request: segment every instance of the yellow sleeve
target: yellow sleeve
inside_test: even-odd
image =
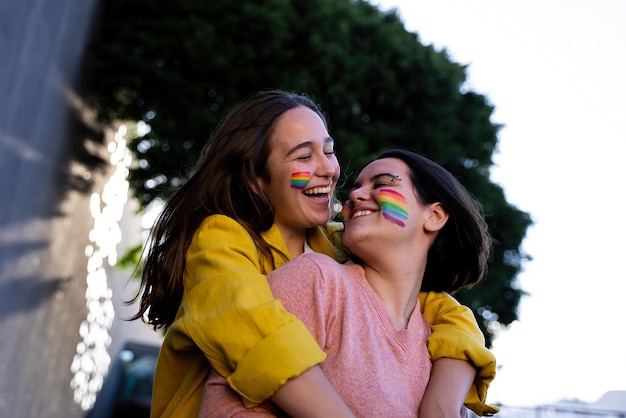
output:
[[[474,365],[477,370],[476,377],[465,401],[465,405],[479,415],[492,415],[498,412],[498,408],[486,404],[487,391],[496,374],[496,361],[494,355],[486,348],[484,337],[471,310],[460,304],[449,294],[442,292],[421,292],[419,296],[422,312],[431,326],[432,333],[427,342],[429,354],[432,361],[442,358],[450,358],[468,361]]]
[[[230,386],[241,395],[247,407],[255,406],[269,397],[285,382],[324,360],[326,356],[304,324],[286,310],[273,296],[266,278],[261,272],[263,265],[268,273],[271,269],[270,262],[264,265],[252,240],[242,226],[228,217],[216,215],[207,218],[195,235],[187,253],[185,275],[185,294],[183,298],[184,326],[190,336],[218,373],[226,377]],[[281,248],[285,245],[276,227],[265,236],[273,244]]]

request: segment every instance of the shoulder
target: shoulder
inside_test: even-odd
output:
[[[462,306],[454,297],[449,294],[445,292],[426,291],[421,291],[419,294],[419,299],[422,306],[430,305],[432,307],[436,307],[440,309],[449,309],[456,308]]]
[[[207,249],[216,246],[223,247],[229,245],[235,245],[242,248],[249,247],[254,247],[254,243],[252,238],[242,225],[233,219],[223,215],[211,215],[204,219],[194,234],[190,248],[193,252],[194,247],[199,247],[199,249]]]
[[[288,311],[292,313],[309,325],[317,320],[325,320],[334,316],[333,312],[340,310],[343,302],[349,292],[347,285],[350,281],[347,273],[342,264],[338,263],[332,258],[323,254],[313,253],[306,253],[288,262],[284,265],[273,271],[267,276],[272,292],[276,298],[280,300]],[[320,329],[316,324],[311,329]]]
[[[226,233],[244,234],[248,235],[244,227],[238,222],[232,218],[227,216],[217,214],[219,215],[212,215],[205,218],[198,229],[197,233],[217,232],[222,231]]]
[[[195,233],[192,241],[202,241],[200,242],[213,241],[225,245],[249,245],[256,247],[250,234],[243,225],[234,219],[224,215],[219,214],[209,216],[205,218]],[[270,244],[280,248],[284,247],[282,236],[275,224],[267,231],[261,233],[262,237]]]
[[[269,274],[272,276],[278,276],[286,274],[292,274],[296,271],[299,278],[305,275],[320,275],[325,272],[336,269],[338,265],[340,267],[342,266],[331,257],[324,254],[314,252],[312,253],[306,253],[289,261],[278,269]]]
[[[325,254],[319,253],[306,253],[302,255],[294,260],[301,260],[300,263],[311,265],[316,267],[323,275],[338,274],[343,274],[345,271],[345,266],[331,257]]]
[[[318,253],[307,253],[291,260],[284,265],[270,273],[268,277],[273,287],[283,285],[293,287],[324,287],[328,285],[332,285],[345,277],[347,273],[343,265],[326,255]]]
[[[211,215],[205,218],[201,224],[198,230],[221,230],[237,232],[245,232],[245,228],[238,222],[234,219],[225,215],[218,214],[214,215]]]

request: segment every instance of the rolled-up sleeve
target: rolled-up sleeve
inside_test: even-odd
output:
[[[487,391],[496,374],[496,358],[485,346],[485,340],[472,311],[467,307],[458,303],[452,296],[443,292],[420,292],[420,306],[425,317],[430,324],[432,332],[427,342],[429,354],[432,361],[442,358],[449,358],[468,361],[475,366],[477,370],[474,382],[465,401],[465,405],[479,415],[491,415],[498,412],[498,408],[486,404]]]
[[[271,263],[264,264],[252,239],[240,225],[230,218],[218,215],[207,218],[195,235],[187,254],[185,274],[184,325],[189,335],[205,355],[215,370],[226,378],[232,388],[242,396],[245,405],[249,407],[257,405],[269,397],[289,379],[295,377],[325,359],[325,355],[304,324],[286,310],[280,302],[274,298],[266,278],[262,271],[271,271]],[[279,238],[277,229],[268,233],[268,241]]]

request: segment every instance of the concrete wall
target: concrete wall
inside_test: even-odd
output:
[[[108,174],[108,167],[97,157],[102,148],[102,132],[85,128],[88,114],[81,109],[79,78],[83,56],[97,12],[99,0],[0,0],[0,336],[0,417],[84,417],[84,412],[75,401],[70,382],[72,378],[71,365],[80,339],[79,328],[87,313],[85,298],[87,262],[85,255],[89,231],[93,224],[89,209],[91,191],[99,188]],[[91,153],[82,148],[85,143],[93,145]]]

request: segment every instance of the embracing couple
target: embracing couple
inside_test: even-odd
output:
[[[334,195],[340,169],[322,111],[307,96],[272,89],[253,94],[231,111],[213,133],[188,180],[170,197],[152,230],[143,270],[138,317],[166,331],[156,370],[151,411],[152,417],[222,417],[256,415],[304,417],[463,417],[469,408],[479,415],[492,415],[499,410],[485,403],[488,386],[495,376],[495,358],[484,346],[484,338],[470,309],[459,304],[448,294],[483,279],[492,243],[480,206],[450,172],[425,157],[400,149],[385,151],[363,167],[349,187],[348,199],[343,205],[343,222],[332,222],[337,204]]]

